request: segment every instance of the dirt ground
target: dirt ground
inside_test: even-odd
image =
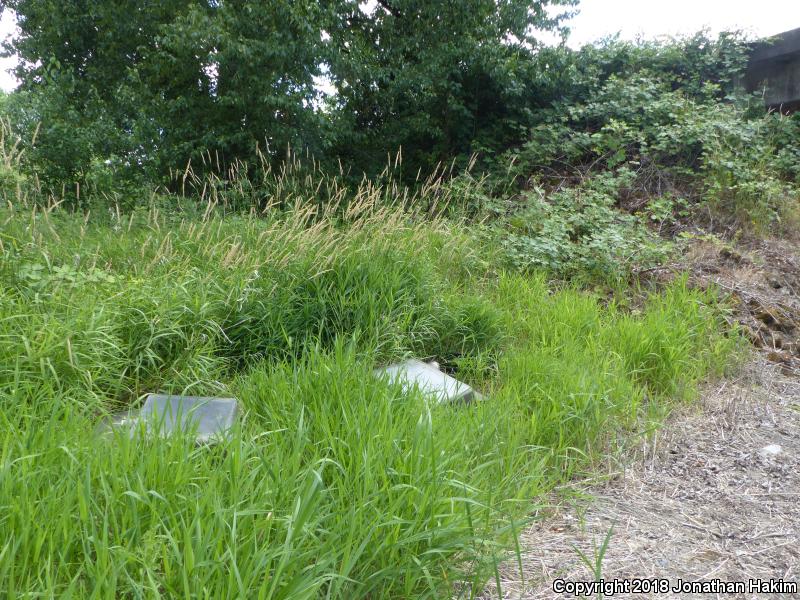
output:
[[[669,272],[690,271],[694,285],[716,284],[729,292],[738,302],[734,317],[756,348],[753,359],[734,376],[705,387],[698,402],[673,413],[663,429],[612,465],[601,483],[575,483],[555,493],[553,506],[545,510],[522,537],[522,572],[516,559],[505,564],[501,571],[501,593],[493,583],[483,597],[524,599],[576,597],[553,591],[553,580],[592,581],[595,577],[578,553],[578,549],[592,562],[610,531],[608,546],[603,556],[601,576],[605,581],[650,578],[668,579],[670,587],[682,581],[732,582],[769,579],[800,583],[800,295],[800,260],[791,244],[784,242],[762,242],[743,251],[706,243],[693,244],[682,264],[673,265]],[[744,594],[705,593],[619,593],[614,598],[800,598],[786,586],[759,593],[749,588]]]

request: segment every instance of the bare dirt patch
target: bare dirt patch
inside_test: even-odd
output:
[[[692,284],[702,286],[714,284],[729,292],[736,301],[734,318],[759,351],[737,376],[707,386],[697,403],[674,412],[662,429],[610,466],[610,474],[600,483],[574,483],[560,490],[550,508],[540,511],[534,524],[522,536],[522,573],[516,560],[509,561],[501,571],[501,590],[493,583],[483,597],[529,599],[563,597],[552,590],[554,579],[590,581],[595,577],[579,556],[578,549],[592,560],[612,527],[610,542],[602,563],[602,579],[666,578],[672,581],[747,581],[754,579],[800,582],[800,305],[800,260],[791,244],[766,241],[742,251],[705,243],[693,244],[684,261],[661,275],[689,271]],[[613,597],[706,598],[800,597],[788,594],[691,595],[670,592],[665,594],[622,594]]]
[[[614,529],[602,565],[603,579],[667,578],[672,581],[773,579],[800,580],[800,382],[780,373],[780,368],[762,359],[749,365],[740,377],[708,388],[697,405],[673,415],[666,427],[638,448],[629,465],[621,468],[604,484],[570,489],[592,496],[590,500],[562,501],[547,518],[537,522],[522,536],[524,578],[514,560],[502,571],[502,598],[557,598],[552,589],[553,579],[593,580],[592,572],[582,562],[575,547],[592,559],[612,525]],[[688,595],[665,594],[657,597],[693,597]],[[494,589],[486,597],[499,597]]]
[[[671,272],[681,269],[690,271],[693,284],[703,287],[714,284],[729,294],[737,301],[736,318],[744,332],[756,348],[762,349],[768,360],[780,365],[784,372],[792,374],[800,369],[800,257],[797,253],[797,244],[783,240],[762,240],[740,250],[725,246],[719,248],[714,245],[700,242],[693,244],[687,254],[683,263],[672,266]]]

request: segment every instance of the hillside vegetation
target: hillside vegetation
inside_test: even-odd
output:
[[[3,98],[0,182],[0,588],[8,597],[397,598],[476,596],[510,554],[536,503],[557,485],[587,474],[633,437],[650,431],[676,403],[693,399],[700,380],[723,373],[744,345],[717,290],[694,290],[683,276],[659,285],[640,276],[680,252],[686,240],[700,237],[721,243],[763,234],[791,235],[799,224],[800,120],[766,111],[734,86],[748,48],[735,34],[637,45],[611,40],[579,51],[538,45],[530,27],[557,30],[563,22],[545,9],[573,2],[382,2],[369,14],[357,2],[167,3],[120,18],[118,4],[14,0],[22,34],[11,46],[22,58],[21,89]],[[137,408],[147,392],[237,397],[243,412],[233,434],[215,446],[196,446],[190,432],[161,439],[139,430],[102,433],[97,425],[112,412]],[[432,361],[482,392],[484,400],[467,405],[440,405],[374,376],[373,369],[410,356]],[[326,70],[338,93],[322,99],[313,81]],[[426,40],[435,22],[442,43]]]
[[[264,217],[181,216],[154,211],[97,219],[33,209],[5,209],[0,307],[3,475],[0,484],[3,529],[8,532],[0,564],[0,577],[11,594],[37,590],[74,597],[143,595],[288,598],[440,595],[459,581],[479,585],[524,524],[532,498],[587,468],[622,437],[658,415],[670,398],[688,398],[697,379],[722,368],[732,345],[714,298],[676,283],[632,311],[568,287],[552,294],[544,277],[497,272],[468,230],[443,220],[430,220],[364,203],[342,220],[324,213],[313,221],[298,208]],[[196,448],[189,436],[155,440],[119,431],[109,437],[94,432],[99,415],[136,403],[140,394],[153,390],[239,397],[245,413],[241,425],[229,440],[211,448]],[[372,367],[407,354],[436,358],[486,394],[486,400],[470,406],[436,406],[373,377]]]

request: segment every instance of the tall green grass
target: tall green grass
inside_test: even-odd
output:
[[[657,407],[690,395],[697,380],[723,367],[733,345],[713,296],[677,283],[632,312],[576,289],[551,290],[543,277],[496,273],[465,228],[445,221],[427,220],[362,199],[343,212],[275,211],[258,217],[149,211],[86,217],[53,210],[8,208],[0,211],[0,589],[9,597],[388,598],[469,596],[480,591],[496,562],[505,556],[537,497],[586,468]],[[232,437],[212,448],[196,448],[188,435],[165,439],[93,433],[97,420],[110,410],[138,405],[143,393],[157,391],[234,395],[242,403],[243,417]],[[436,406],[372,376],[374,366],[409,355],[432,358],[485,392],[488,400],[469,406]]]

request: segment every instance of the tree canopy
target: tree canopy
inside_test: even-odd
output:
[[[536,33],[560,29],[564,11],[577,0],[380,0],[372,5],[354,0],[276,0],[268,2],[241,0],[165,0],[157,2],[124,0],[4,0],[0,7],[16,12],[20,32],[5,48],[21,57],[17,75],[22,83],[14,103],[19,127],[38,128],[35,150],[42,180],[53,184],[86,178],[111,164],[137,177],[161,178],[206,155],[221,163],[252,160],[258,147],[264,156],[279,157],[288,146],[329,160],[346,159],[366,173],[384,162],[386,153],[402,146],[411,169],[430,169],[440,160],[500,137],[513,119],[525,91],[520,78],[537,46]],[[326,79],[337,92],[325,98],[320,83]]]

